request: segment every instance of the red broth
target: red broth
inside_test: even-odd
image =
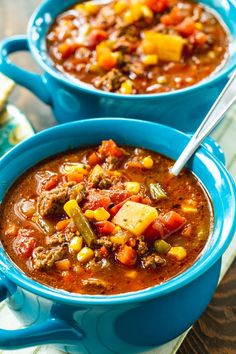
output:
[[[162,283],[184,271],[196,261],[205,246],[212,229],[213,217],[211,203],[205,190],[193,174],[185,168],[177,178],[168,173],[173,161],[157,153],[143,149],[128,147],[120,148],[112,140],[103,142],[99,147],[67,152],[44,161],[27,171],[8,191],[1,208],[0,235],[5,250],[16,264],[26,275],[46,285],[72,292],[86,294],[116,294],[139,290]]]
[[[98,4],[91,1],[77,4],[58,16],[47,34],[47,47],[54,66],[72,79],[75,78],[100,90],[127,94],[146,94],[166,92],[182,89],[193,85],[201,81],[223,66],[228,56],[228,46],[229,38],[223,25],[209,8],[190,0],[117,0],[104,4]]]

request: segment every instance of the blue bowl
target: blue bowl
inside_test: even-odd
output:
[[[54,68],[47,54],[45,38],[48,30],[57,15],[76,2],[78,0],[47,0],[38,8],[30,19],[27,36],[17,36],[4,40],[0,46],[0,70],[18,83],[26,87],[42,100],[51,106],[57,120],[62,123],[83,118],[116,116],[129,117],[157,122],[168,125],[184,131],[191,131],[195,130],[215,100],[226,83],[230,73],[236,65],[236,28],[235,23],[236,13],[235,0],[203,0],[202,2],[217,12],[230,32],[230,58],[223,68],[196,85],[182,90],[167,93],[144,95],[125,95],[101,91],[85,85],[81,82],[69,79]],[[9,54],[20,50],[29,50],[44,72],[42,76],[27,71],[12,64],[8,58]],[[193,112],[199,113],[193,116]]]
[[[220,160],[224,160],[221,149],[209,138],[189,162],[189,167],[207,189],[213,204],[215,221],[212,235],[198,260],[186,271],[165,283],[140,291],[111,296],[74,294],[45,286],[29,278],[14,265],[0,245],[0,301],[8,297],[8,304],[26,327],[21,330],[0,330],[0,349],[14,349],[43,344],[54,343],[71,353],[100,353],[104,354],[119,353],[126,354],[143,353],[178,336],[195,322],[207,306],[216,288],[219,277],[222,255],[232,239],[236,225],[236,192],[233,180]],[[140,146],[159,152],[175,160],[189,140],[189,136],[166,126],[144,121],[118,118],[104,118],[102,119],[84,120],[54,127],[37,134],[14,148],[0,160],[0,201],[4,198],[5,193],[16,179],[25,171],[43,159],[66,150],[100,143],[102,139],[112,138],[120,144]]]

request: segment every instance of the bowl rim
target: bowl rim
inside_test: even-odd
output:
[[[73,305],[97,305],[101,306],[119,304],[125,304],[150,300],[171,293],[195,280],[202,275],[219,260],[233,238],[236,226],[236,187],[233,179],[223,164],[208,151],[204,147],[200,147],[195,156],[206,164],[206,160],[213,162],[219,172],[221,177],[227,185],[232,196],[231,213],[231,218],[230,223],[226,226],[223,219],[219,228],[213,232],[219,236],[226,234],[223,243],[217,237],[216,246],[205,259],[202,257],[189,268],[175,277],[161,284],[135,292],[125,293],[113,295],[84,295],[66,292],[66,291],[49,287],[34,280],[25,275],[15,264],[0,245],[0,269],[7,278],[24,289],[42,297],[55,301]],[[125,124],[124,122],[142,126],[147,125],[151,128],[155,127],[166,131],[171,130],[172,133],[177,134],[185,138],[190,139],[188,135],[177,130],[160,124],[144,121],[132,119],[114,118],[96,118],[89,120],[83,120],[55,126],[34,135],[16,146],[0,159],[0,170],[9,162],[15,159],[29,149],[37,144],[39,145],[48,140],[57,133],[65,133],[65,129],[71,130],[75,129],[82,124],[90,128],[94,124],[119,122],[117,124]],[[218,201],[223,199],[218,192]]]
[[[41,54],[41,50],[38,49],[33,40],[33,29],[38,18],[41,12],[45,13],[49,4],[53,0],[44,0],[35,10],[31,16],[28,23],[27,32],[28,41],[30,50],[35,60],[46,72],[59,81],[67,85],[73,89],[80,90],[85,93],[92,94],[99,96],[118,99],[129,100],[141,99],[150,100],[160,98],[167,99],[171,96],[175,97],[179,97],[187,93],[194,93],[197,91],[210,85],[215,85],[225,77],[228,77],[235,67],[235,63],[231,59],[232,55],[229,50],[229,59],[209,76],[198,83],[189,87],[164,93],[142,94],[135,95],[131,94],[123,94],[103,91],[97,89],[91,85],[86,85],[78,80],[71,80],[64,74],[52,66],[43,59]],[[230,41],[232,38],[232,34],[226,21],[222,19],[219,13],[214,9],[213,9],[221,20],[228,31]],[[67,5],[60,5],[60,9],[59,14],[65,9],[67,8]],[[54,17],[47,27],[48,28],[56,17]],[[226,0],[230,5],[232,0]],[[72,0],[73,4],[79,0]],[[81,0],[78,2],[83,2],[87,0]]]

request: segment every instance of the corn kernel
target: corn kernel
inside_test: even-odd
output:
[[[89,174],[88,173],[88,171],[84,165],[80,163],[68,163],[63,166],[63,172],[66,173],[75,173],[73,172],[79,173],[85,175]]]
[[[133,21],[134,23],[134,21],[138,21],[142,16],[142,7],[140,3],[138,2],[136,3],[131,6],[131,10],[130,10],[132,15]]]
[[[74,9],[78,11],[80,11],[84,10],[84,4],[78,4],[74,6]]]
[[[187,255],[186,249],[185,248],[180,246],[179,247],[175,246],[177,247],[171,247],[171,248],[168,253],[168,256],[172,256],[176,258],[176,259],[180,261],[184,259]]]
[[[196,24],[195,22],[195,28],[200,31],[202,31],[203,27],[203,26],[201,22],[197,22]]]
[[[140,190],[140,183],[136,182],[126,182],[125,186],[127,191],[133,194],[138,194]]]
[[[108,220],[110,216],[109,212],[108,212],[102,207],[98,208],[94,211],[94,216],[95,220],[99,221],[103,221]]]
[[[124,21],[126,25],[132,24],[135,20],[134,20],[132,12],[129,10],[125,12],[124,15]]]
[[[190,205],[181,205],[181,208],[183,212],[188,213],[197,213],[198,211],[198,209]]]
[[[152,168],[154,163],[152,158],[150,156],[146,156],[148,157],[145,157],[142,161],[143,166],[148,169]]]
[[[217,58],[216,57],[216,53],[213,51],[209,51],[207,54],[208,58],[213,59]]]
[[[93,219],[94,217],[94,211],[92,210],[87,209],[84,213],[84,216],[88,218],[89,219]]]
[[[121,228],[119,226],[115,226],[115,227],[112,233],[114,235],[118,233],[120,230],[121,232]]]
[[[62,259],[64,260],[60,260],[55,263],[57,269],[62,271],[69,270],[69,269],[71,265],[70,260],[68,259]]]
[[[144,17],[144,18],[152,20],[153,18],[153,13],[151,9],[147,6],[146,5],[142,5],[141,10]]]
[[[121,245],[126,243],[130,237],[130,235],[128,233],[124,232],[121,232],[117,233],[117,234],[110,237],[111,242],[116,244],[120,244]]]
[[[128,4],[126,0],[120,0],[115,4],[114,9],[116,14],[121,14],[123,11],[127,9],[128,5]]]
[[[133,280],[136,279],[138,274],[136,270],[131,270],[125,273],[126,278],[127,277]]]
[[[79,252],[82,248],[83,244],[83,240],[82,237],[78,236],[76,236],[72,238],[69,244],[69,248],[74,251],[77,252]]]
[[[111,176],[112,175],[118,177],[122,176],[122,173],[118,171],[111,171],[109,172]]]
[[[148,54],[150,55],[146,55],[142,58],[142,62],[146,65],[154,65],[158,63],[158,59],[157,55],[153,54]]]
[[[164,76],[159,76],[157,79],[157,83],[160,84],[166,84],[167,83],[167,79],[166,76],[162,75]]]
[[[83,4],[86,11],[89,15],[95,15],[98,11],[100,7],[99,5],[91,1],[87,2],[86,2]]]
[[[90,260],[94,257],[94,252],[91,248],[87,247],[83,247],[77,255],[77,260],[80,262],[86,262]]]
[[[121,84],[120,91],[123,94],[132,94],[133,92],[133,82],[131,80],[127,80]]]

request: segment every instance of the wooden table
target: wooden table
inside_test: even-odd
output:
[[[214,297],[206,311],[190,331],[180,348],[177,354],[231,354],[236,353],[236,260],[221,283]],[[0,0],[0,39],[16,34],[22,34],[26,33],[27,23],[30,16],[34,9],[40,2],[40,0]],[[11,97],[14,102],[28,117],[36,130],[41,130],[56,123],[49,108],[43,104],[28,91],[18,86]],[[27,52],[22,55],[16,55],[15,62],[33,71],[40,71]]]

